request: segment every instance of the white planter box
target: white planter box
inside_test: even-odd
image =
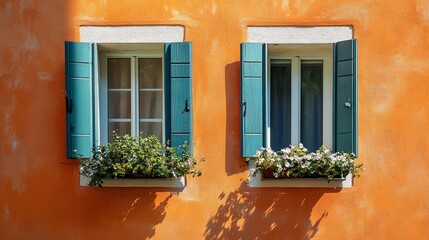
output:
[[[184,176],[175,179],[153,178],[131,178],[109,179],[103,179],[103,187],[154,187],[177,188],[184,188],[186,185],[186,180]],[[80,175],[80,186],[88,186],[89,180],[87,177]]]
[[[348,174],[345,178],[336,178],[329,182],[324,178],[265,178],[260,174],[256,174],[254,177],[251,173],[255,168],[255,161],[251,160],[249,163],[249,177],[248,175],[249,184],[248,182],[249,187],[277,187],[300,188],[347,188],[352,187],[353,183],[353,178],[352,174]]]

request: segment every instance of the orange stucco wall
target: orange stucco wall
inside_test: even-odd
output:
[[[0,239],[303,239],[429,239],[429,127],[429,2],[425,0],[343,1],[311,0],[307,1],[279,0],[148,1],[132,0],[121,1],[91,0],[1,0],[0,8]],[[181,25],[185,26],[185,41],[193,41],[193,79],[195,153],[206,158],[202,178],[187,177],[187,185],[183,190],[148,188],[101,188],[80,187],[78,182],[79,164],[65,157],[64,40],[79,40],[79,25]],[[239,105],[240,88],[239,43],[246,41],[246,26],[280,25],[353,25],[355,37],[359,39],[359,160],[365,164],[366,170],[351,189],[256,189],[247,187],[247,167],[240,155],[240,128]]]

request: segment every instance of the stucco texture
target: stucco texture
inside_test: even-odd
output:
[[[310,0],[306,1],[280,0],[147,1],[133,0],[112,1],[68,0],[1,0],[0,8],[0,239],[371,239],[429,239],[429,137],[429,51],[429,2],[422,0],[344,1]],[[184,189],[146,188],[95,188],[79,186],[79,166],[76,161],[66,159],[65,107],[64,92],[65,87],[64,40],[78,41],[80,25],[179,25],[185,27],[185,41],[193,42],[193,100],[195,155],[205,157],[202,176],[198,178],[187,177],[187,185]],[[246,26],[275,26],[351,25],[358,40],[359,161],[365,164],[366,171],[348,189],[251,188],[247,186],[247,166],[240,154],[240,43],[246,41]]]

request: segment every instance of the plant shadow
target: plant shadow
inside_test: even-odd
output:
[[[318,201],[325,193],[336,192],[341,191],[338,189],[292,189],[269,188],[263,189],[249,188],[245,181],[238,188],[228,194],[224,193],[219,195],[219,199],[222,203],[219,207],[217,213],[208,220],[204,234],[205,239],[225,240],[228,239],[300,239],[309,240],[315,237],[319,229],[319,225],[324,218],[328,216],[328,212],[324,212],[317,217],[312,214],[312,210]]]
[[[163,222],[167,214],[168,203],[173,197],[178,195],[184,189],[170,188],[156,188],[140,190],[136,192],[134,188],[101,188],[97,189],[89,188],[92,192],[85,202],[84,209],[86,212],[100,213],[87,215],[85,219],[81,219],[82,223],[90,225],[94,222],[100,222],[100,219],[109,219],[109,227],[105,228],[101,231],[93,230],[87,232],[86,237],[89,239],[98,239],[106,237],[107,239],[122,238],[125,231],[130,239],[150,239],[155,237],[157,226]],[[111,198],[112,195],[117,196],[121,198]],[[101,201],[95,201],[95,199],[104,199]]]

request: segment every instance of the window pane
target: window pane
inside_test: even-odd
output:
[[[301,64],[301,142],[307,147],[309,151],[315,151],[322,145],[323,139],[323,128],[322,130],[323,122],[323,65],[322,61],[302,61]]]
[[[108,113],[109,118],[131,118],[131,92],[129,91],[109,91],[108,94]]]
[[[131,87],[131,59],[127,58],[109,58],[108,61],[108,88],[113,89],[130,89]]]
[[[151,135],[155,135],[158,139],[162,141],[162,123],[160,122],[140,122],[140,132],[142,132],[144,137]]]
[[[158,88],[158,89],[162,88],[162,59],[160,58],[141,58],[137,61],[139,62],[138,67],[139,71],[139,83],[140,89],[147,88]]]
[[[162,92],[160,91],[140,91],[139,100],[140,100],[139,104],[140,118],[155,118],[159,119],[162,118]]]
[[[112,131],[117,131],[115,132],[119,135],[131,134],[131,123],[129,122],[109,122],[108,127],[109,140],[107,141],[111,142],[112,141],[112,137],[111,135]]]
[[[290,145],[291,141],[291,71],[291,63],[273,63],[271,66],[271,76],[270,99],[270,134],[271,148],[274,150],[279,150]]]

